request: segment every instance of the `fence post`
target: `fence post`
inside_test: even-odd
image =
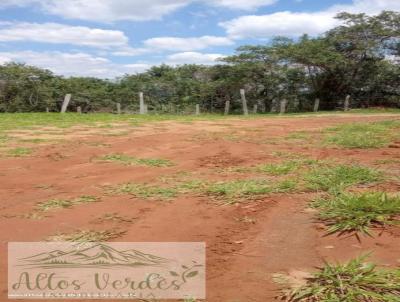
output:
[[[77,113],[80,114],[82,113],[81,107],[79,105],[77,108]]]
[[[49,113],[50,111],[48,107],[46,107],[46,113]]]
[[[280,106],[280,113],[281,115],[285,113],[286,111],[287,101],[288,100],[284,99],[282,101],[281,99]]]
[[[226,101],[225,104],[224,116],[225,115],[229,115],[230,107],[230,101]]]
[[[146,113],[145,105],[144,103],[144,99],[143,92],[139,92],[140,109],[140,112],[138,112],[142,115]]]
[[[66,94],[62,105],[61,112],[61,113],[65,113],[70,102],[72,95],[70,94]]]
[[[313,112],[314,110],[314,112],[318,112],[319,111],[320,99],[318,98],[316,98],[314,104]]]
[[[195,113],[196,115],[200,115],[200,105],[198,104],[196,104]]]
[[[245,95],[245,91],[244,89],[240,89],[240,92],[242,101],[243,109],[243,113],[244,115],[248,115],[248,111],[247,102]]]
[[[347,95],[344,103],[344,111],[349,111],[350,104],[350,100],[351,96],[349,95]]]
[[[116,104],[117,108],[117,114],[121,114],[121,104],[119,103]]]
[[[253,114],[257,114],[258,109],[258,105],[256,104],[254,104],[253,109]]]
[[[277,104],[276,99],[273,99],[271,103],[270,113],[276,113],[277,111]]]

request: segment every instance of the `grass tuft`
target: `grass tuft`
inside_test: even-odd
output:
[[[331,193],[337,193],[350,186],[360,184],[372,183],[382,179],[382,174],[378,171],[370,168],[357,165],[345,165],[332,166],[314,165],[309,172],[306,173],[304,177],[309,189],[327,191]]]
[[[99,200],[98,198],[94,196],[85,195],[71,200],[67,199],[53,199],[43,202],[42,202],[37,205],[37,209],[41,211],[46,211],[54,209],[65,208],[69,208],[75,205],[87,203],[97,202]]]
[[[329,198],[323,199],[318,199],[312,203],[313,207],[319,210],[319,219],[329,227],[328,234],[338,233],[341,235],[347,233],[360,233],[371,236],[370,228],[375,227],[383,228],[392,225],[396,225],[400,223],[400,196],[389,196],[385,193],[379,192],[356,194],[346,193]]]
[[[173,164],[170,160],[162,159],[149,159],[137,158],[122,154],[111,154],[101,157],[100,160],[101,160],[109,162],[115,162],[126,165],[137,165],[141,166],[160,167],[166,167],[173,166]]]
[[[129,194],[139,198],[150,199],[170,199],[176,197],[178,194],[178,190],[175,188],[164,188],[157,186],[153,186],[144,184],[130,183],[126,183],[110,189],[108,192],[111,194]]]
[[[332,144],[346,148],[359,148],[363,149],[374,148],[380,148],[389,144],[396,136],[395,131],[400,129],[400,121],[385,121],[381,122],[367,123],[347,124],[332,128],[327,130],[334,133],[327,136],[326,141],[328,144]]]
[[[325,302],[329,301],[336,302],[344,301],[353,302],[393,302],[400,301],[400,269],[379,269],[373,264],[364,262],[367,256],[363,256],[343,264],[331,264],[327,263],[309,278],[306,279],[306,284],[291,290],[283,294],[280,298],[285,301],[306,302]]]
[[[33,150],[30,148],[19,147],[12,149],[7,152],[7,155],[13,157],[22,157],[27,156],[31,154]]]

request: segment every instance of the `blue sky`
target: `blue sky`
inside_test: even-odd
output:
[[[17,61],[49,69],[58,74],[69,76],[92,76],[104,78],[112,78],[128,73],[141,72],[152,66],[163,63],[177,65],[188,63],[207,64],[214,64],[218,58],[234,53],[235,48],[244,44],[265,44],[275,35],[296,37],[304,33],[317,36],[338,24],[334,17],[339,11],[360,12],[376,14],[383,10],[400,10],[400,0],[326,0],[322,1],[308,0],[0,0],[0,64],[11,61]]]

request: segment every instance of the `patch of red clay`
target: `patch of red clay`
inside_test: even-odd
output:
[[[233,205],[221,205],[209,198],[192,195],[183,195],[171,201],[144,200],[127,195],[111,196],[104,194],[104,187],[129,182],[158,183],[161,177],[177,175],[181,172],[190,172],[192,176],[213,179],[232,178],[215,172],[214,168],[223,168],[241,165],[245,166],[281,160],[273,155],[276,151],[318,159],[336,159],[343,162],[355,161],[374,166],[377,159],[400,159],[400,151],[396,148],[386,148],[374,150],[345,150],[323,147],[304,141],[292,143],[279,140],[292,132],[301,131],[317,132],[323,128],[349,122],[373,121],[397,118],[397,116],[330,116],[244,120],[224,120],[224,123],[200,122],[189,124],[165,122],[140,128],[124,136],[102,136],[98,134],[76,139],[70,136],[63,143],[39,147],[32,156],[15,159],[1,159],[0,190],[0,301],[7,300],[7,242],[18,241],[40,241],[52,235],[86,229],[97,230],[115,229],[127,232],[115,241],[204,241],[207,245],[207,301],[273,301],[279,288],[272,280],[272,274],[295,271],[311,271],[325,260],[340,261],[371,251],[373,260],[383,265],[399,266],[400,257],[398,253],[400,249],[399,232],[394,230],[380,234],[375,238],[362,238],[361,244],[355,237],[339,238],[333,236],[323,237],[324,233],[313,220],[313,213],[306,210],[308,201],[314,196],[307,194],[295,194],[273,195],[260,200]],[[83,195],[94,195],[100,198],[99,202],[49,211],[39,220],[25,218],[21,215],[32,213],[37,203],[56,198],[75,198]],[[164,158],[175,162],[174,166],[166,168],[131,166],[100,162],[98,157],[113,153],[121,153],[142,158]],[[234,140],[224,139],[224,134],[233,131],[239,134]],[[207,139],[207,132],[217,133],[220,139]],[[393,189],[398,188],[398,184],[390,184],[385,188]],[[115,219],[105,219],[105,214],[113,214]],[[400,174],[399,170],[391,169],[391,173]]]

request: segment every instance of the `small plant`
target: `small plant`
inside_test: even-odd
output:
[[[313,207],[319,210],[319,219],[329,227],[328,234],[339,233],[339,234],[350,233],[362,233],[367,235],[371,235],[369,229],[373,227],[382,227],[399,224],[400,220],[400,196],[395,196],[391,197],[384,193],[378,192],[372,193],[355,194],[345,193],[326,199],[318,199],[312,203]]]
[[[328,191],[332,193],[340,192],[342,190],[350,186],[360,184],[365,184],[375,182],[381,180],[382,177],[380,172],[369,168],[357,165],[345,165],[340,165],[335,166],[327,165],[314,165],[308,173],[304,177],[309,189],[316,190]]]
[[[7,152],[8,156],[15,157],[22,157],[30,155],[32,153],[32,149],[28,148],[21,147],[17,147],[17,148],[12,149]]]
[[[400,128],[400,121],[384,121],[382,122],[351,124],[342,125],[335,128],[328,129],[328,131],[335,133],[328,135],[326,142],[330,144],[334,144],[346,148],[359,148],[363,149],[374,148],[379,148],[388,145],[395,136],[392,131]]]
[[[41,211],[47,211],[52,209],[63,208],[69,208],[75,205],[87,203],[97,202],[100,199],[96,198],[98,197],[85,195],[71,200],[67,199],[53,199],[43,202],[42,202],[37,205],[37,209]]]
[[[138,165],[142,166],[161,167],[168,167],[173,165],[173,164],[170,160],[162,159],[149,159],[137,158],[122,154],[112,154],[101,157],[100,160],[101,160],[109,162],[115,162],[120,163],[126,165]]]
[[[296,170],[300,167],[301,163],[299,161],[295,160],[289,160],[291,161],[286,161],[281,163],[275,164],[270,164],[260,165],[256,167],[256,171],[266,173],[273,175],[286,175]]]
[[[111,230],[100,231],[90,230],[81,230],[70,234],[58,234],[47,238],[47,241],[58,241],[81,242],[102,242],[117,238],[125,234],[127,231]]]
[[[128,194],[133,195],[136,197],[147,199],[168,199],[176,197],[179,191],[175,188],[164,188],[157,186],[146,185],[142,184],[130,183],[126,183],[110,189],[108,193],[115,194]]]
[[[246,180],[236,180],[221,182],[209,183],[205,183],[197,189],[202,193],[227,200],[228,204],[233,204],[245,199],[252,199],[269,194],[276,193],[282,193],[294,190],[296,186],[296,183],[290,180],[285,180],[281,182],[273,183],[263,179],[248,179]]]
[[[280,298],[285,301],[302,302],[326,302],[330,301],[335,302],[345,301],[352,302],[393,302],[400,301],[400,269],[378,269],[375,264],[365,263],[366,255],[343,264],[331,264],[327,263],[310,277],[305,280],[305,284],[284,293]]]

